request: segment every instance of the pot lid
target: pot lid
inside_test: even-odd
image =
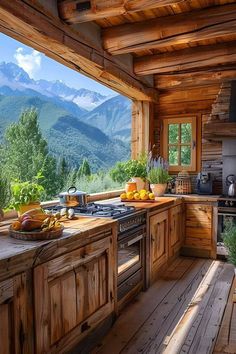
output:
[[[75,195],[73,196],[82,195],[87,195],[87,193],[82,191],[78,191],[76,187],[72,186],[66,191],[68,192],[61,192],[59,195],[59,197],[62,196]]]

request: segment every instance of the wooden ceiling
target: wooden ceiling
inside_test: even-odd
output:
[[[133,57],[133,72],[139,76],[154,75],[155,86],[160,90],[168,90],[193,86],[213,84],[223,81],[236,79],[236,1],[227,0],[102,0],[58,0],[58,8],[61,19],[71,25],[87,22],[95,22],[101,29],[101,39],[103,47],[111,56],[123,55],[130,53]]]

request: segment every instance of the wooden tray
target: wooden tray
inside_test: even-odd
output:
[[[149,199],[145,200],[140,200],[142,199],[138,200],[132,199],[133,200],[125,199],[121,199],[121,202],[134,202],[132,203],[136,202],[134,203],[138,202],[147,203],[145,202],[152,203],[156,201],[155,199],[153,200]]]
[[[62,227],[55,230],[47,231],[40,231],[42,230],[34,231],[19,231],[13,230],[11,226],[10,225],[9,232],[10,236],[16,239],[29,241],[40,240],[46,240],[55,239],[61,237],[63,232],[64,226],[62,225],[60,226]]]

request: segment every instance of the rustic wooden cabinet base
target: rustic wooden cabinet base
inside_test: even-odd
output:
[[[33,345],[33,322],[32,315],[33,311],[31,301],[31,290],[30,286],[31,282],[31,274],[30,273],[23,273],[15,276],[0,283],[0,354],[8,354],[12,353],[17,354],[31,354],[34,352]]]
[[[114,263],[113,241],[112,237],[107,237],[63,255],[35,268],[34,272],[35,286],[34,290],[35,304],[36,353],[64,353],[69,350],[93,329],[114,310]]]

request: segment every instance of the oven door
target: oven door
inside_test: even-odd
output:
[[[232,222],[236,224],[236,211],[235,209],[225,208],[219,208],[218,211],[218,219],[217,238],[217,243],[223,243],[223,240],[222,235],[221,235],[225,228],[225,226],[227,222],[228,221]]]
[[[118,238],[118,285],[122,283],[122,282],[126,280],[137,271],[142,268],[144,268],[144,248],[145,242],[144,244],[146,233],[146,227],[140,227],[134,231],[127,234],[123,235]]]

